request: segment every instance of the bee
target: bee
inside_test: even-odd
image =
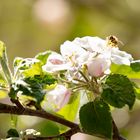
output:
[[[106,38],[107,44],[108,46],[113,47],[118,47],[119,43],[122,45],[124,44],[119,40],[118,39],[116,36],[111,35]]]

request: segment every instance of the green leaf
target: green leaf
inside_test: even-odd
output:
[[[19,57],[15,57],[13,64],[14,68],[17,67],[19,67],[23,60],[23,58]]]
[[[137,69],[139,68],[134,68],[134,66],[135,65],[131,64],[131,67],[126,65],[122,65],[112,64],[111,67],[111,72],[115,74],[121,74],[126,76],[131,79],[139,79],[140,81],[140,71],[135,71],[137,70],[135,69],[139,70]]]
[[[140,89],[139,85],[135,84],[137,83],[132,82],[133,84],[134,89],[135,93],[137,99],[140,100]]]
[[[34,58],[26,58],[16,57],[14,60],[13,66],[18,68],[20,70],[25,70],[30,68],[33,64],[41,62]]]
[[[0,87],[6,87],[7,86],[7,82],[2,71],[0,71]]]
[[[10,86],[11,82],[12,84],[12,76],[11,72],[9,68],[7,56],[6,52],[6,48],[4,43],[0,41],[0,62],[2,70],[4,74],[5,78]]]
[[[42,75],[35,75],[34,77],[26,78],[32,80],[42,85],[42,86],[46,85],[50,85],[55,84],[56,80],[51,74],[46,73],[42,73]]]
[[[40,107],[40,103],[44,98],[44,93],[42,87],[43,86],[33,80],[27,79],[22,79],[24,80],[19,80],[12,84],[9,94],[9,97],[13,99],[19,99],[21,103],[25,106],[29,106],[29,107],[31,106]]]
[[[4,54],[6,49],[5,45],[1,40],[0,43],[0,58],[2,58]]]
[[[131,66],[132,70],[136,72],[140,72],[140,60],[135,60],[137,61],[133,61],[130,66]]]
[[[109,75],[108,78],[107,78],[104,86],[102,95],[101,95],[105,101],[106,101],[111,105],[115,107],[121,108],[125,105],[127,104],[129,107],[131,109],[135,101],[135,93],[134,88],[132,83],[126,76],[118,74],[111,74],[113,75]]]
[[[16,129],[10,128],[12,129],[9,129],[7,133],[7,137],[5,138],[15,137],[19,137],[18,131]]]
[[[49,56],[52,52],[51,51],[47,51],[45,52],[39,53],[39,54],[35,56],[35,58],[40,60],[42,65],[45,65]]]
[[[135,86],[135,92],[136,98],[140,100],[140,88],[136,88]]]
[[[112,139],[112,119],[109,107],[102,99],[98,98],[96,98],[93,102],[89,102],[81,107],[80,110],[79,114],[81,126],[82,126],[83,132],[92,135],[94,135],[106,138]]]
[[[18,57],[16,58],[15,58],[14,62],[13,66],[14,64],[14,70],[15,76],[19,75],[23,75],[25,77],[33,77],[35,75],[41,75],[42,73],[42,68],[41,63],[38,59],[32,58],[24,58],[26,59]]]
[[[26,77],[32,77],[36,75],[41,75],[42,71],[42,68],[40,62],[34,64],[32,64],[31,67],[23,71],[23,75]]]
[[[7,87],[6,89],[7,85],[8,87],[7,82],[1,70],[0,73],[0,99],[3,99],[7,97]]]
[[[44,136],[50,136],[59,135],[59,128],[57,124],[57,123],[47,120],[48,121],[44,121],[40,123],[36,126],[34,127],[37,128],[40,133],[41,131],[41,135]]]
[[[0,91],[0,99],[3,99],[7,97],[7,93],[5,91],[1,90]]]
[[[10,92],[9,94],[10,98],[14,99],[18,99],[23,103],[21,104],[25,104],[25,102],[27,106],[33,105],[34,106],[35,104],[36,108],[38,105],[39,107],[41,102],[44,98],[45,93],[44,90],[45,86],[48,85],[54,84],[56,81],[57,80],[53,78],[50,74],[44,73],[41,75],[35,75],[34,77],[30,77],[22,79],[20,79],[14,82],[11,86]]]

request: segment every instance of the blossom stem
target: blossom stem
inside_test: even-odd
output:
[[[83,84],[85,85],[80,85],[73,88],[71,89],[74,90],[79,90],[77,89],[83,88],[87,86],[87,84]]]
[[[85,81],[78,79],[74,78],[73,80],[83,83],[87,83]]]
[[[87,82],[89,82],[89,79],[85,76],[83,72],[79,70],[79,72],[83,77],[86,81]]]

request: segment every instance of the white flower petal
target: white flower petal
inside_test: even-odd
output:
[[[70,57],[74,55],[75,56],[77,57],[83,54],[84,52],[85,54],[85,50],[79,46],[72,42],[68,41],[65,41],[67,42],[63,42],[65,43],[60,46],[60,51],[63,57],[64,56],[65,57],[66,56]]]
[[[80,46],[80,47],[84,48],[89,51],[94,52],[92,51],[100,53],[103,52],[106,46],[106,41],[98,37],[94,37],[86,36],[87,37],[77,38],[73,41],[73,42]]]
[[[117,48],[113,48],[112,51],[111,57],[111,61],[115,63],[116,64],[121,64],[119,65],[123,64],[126,65],[130,65],[130,64],[133,59],[131,55],[123,51],[121,51]]]

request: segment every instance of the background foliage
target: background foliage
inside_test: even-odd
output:
[[[13,1],[5,0],[0,0],[0,39],[6,43],[6,45],[11,67],[14,57],[18,56],[23,57],[31,57],[35,56],[39,52],[44,51],[48,49],[55,50],[59,51],[59,45],[66,40],[71,40],[78,36],[80,37],[88,35],[91,36],[99,36],[103,38],[110,35],[114,35],[118,37],[122,41],[124,45],[121,49],[126,51],[132,54],[135,59],[140,59],[139,49],[140,37],[140,16],[139,18],[140,11],[139,6],[140,2],[137,0],[119,0],[115,1],[111,0],[11,0]],[[116,121],[119,128],[122,128],[122,131],[127,138],[133,140],[139,140],[140,138],[139,133],[140,125],[140,112],[139,114],[140,103],[138,102],[134,105],[134,109],[132,112],[128,112],[128,108],[118,109],[113,111],[113,115]],[[44,131],[42,134],[51,133],[51,130],[45,131],[45,126],[50,124],[48,121],[45,125],[43,122],[44,121],[37,118],[25,117],[22,116],[18,121],[18,130],[35,127],[39,130]],[[4,135],[11,125],[9,122],[10,120],[10,116],[4,115],[0,115],[0,138]],[[51,127],[57,131],[55,124]],[[4,102],[1,96],[0,102]],[[98,139],[96,138],[90,138],[88,139]],[[29,124],[28,122],[32,122]]]

